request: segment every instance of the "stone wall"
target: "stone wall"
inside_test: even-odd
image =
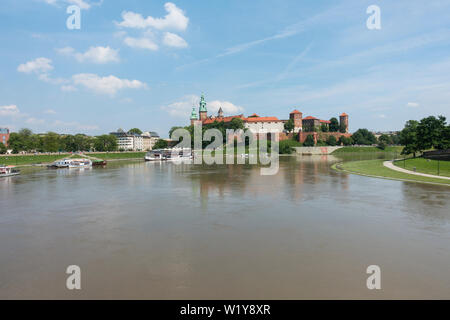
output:
[[[338,149],[343,148],[340,146],[326,146],[322,147],[294,147],[294,150],[295,148],[297,154],[310,155],[327,155]]]

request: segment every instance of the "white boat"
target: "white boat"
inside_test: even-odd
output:
[[[92,161],[89,159],[69,159],[69,168],[88,168],[92,167]]]
[[[167,161],[188,160],[193,159],[192,149],[188,148],[180,149],[182,148],[178,149],[160,149],[149,151],[145,156],[145,160],[148,161]]]
[[[8,166],[0,165],[0,177],[6,177],[15,176],[20,174],[20,170],[14,168],[17,168],[14,166]]]
[[[88,159],[65,159],[57,161],[47,167],[52,168],[57,168],[55,169],[62,168],[87,168],[92,167],[92,161]]]

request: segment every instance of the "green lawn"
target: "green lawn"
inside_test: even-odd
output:
[[[366,147],[352,146],[347,146],[336,150],[331,154],[342,153],[372,153],[379,152],[384,153],[382,152],[394,153],[396,152],[400,154],[403,149],[403,146],[388,146],[383,150],[376,147],[370,146]]]
[[[26,165],[33,164],[50,163],[62,158],[70,156],[67,154],[59,154],[57,155],[4,155],[0,156],[0,164],[7,165]]]
[[[408,159],[404,161],[401,160],[394,163],[398,167],[413,171],[414,166],[417,172],[435,175],[439,175],[443,176],[450,177],[450,161],[439,161],[439,169],[437,160],[431,160],[423,158],[415,158],[411,159]]]
[[[122,152],[118,153],[88,153],[85,155],[97,158],[106,160],[113,159],[143,159],[146,153],[147,152]]]
[[[422,177],[420,176],[399,172],[385,167],[383,165],[384,160],[365,160],[361,161],[353,161],[345,162],[333,165],[333,169],[342,170],[352,173],[377,177],[382,177],[390,179],[399,180],[408,180],[424,182],[445,184],[450,185],[450,180],[435,178]]]

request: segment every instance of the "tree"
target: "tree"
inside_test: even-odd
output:
[[[52,132],[48,132],[43,138],[43,145],[44,151],[49,152],[56,152],[60,151],[61,144],[60,143],[60,136],[56,133]]]
[[[232,130],[244,129],[244,123],[242,119],[240,118],[234,118],[229,122],[229,126],[228,124],[227,129],[234,129]]]
[[[138,128],[133,128],[129,130],[128,133],[130,134],[134,134],[141,135],[143,132]]]
[[[7,152],[7,148],[1,141],[0,143],[0,154],[4,154]]]
[[[328,145],[332,146],[336,146],[337,142],[336,137],[332,135],[330,135],[327,140],[328,141],[326,141]]]
[[[351,137],[341,136],[339,139],[339,144],[346,146],[348,146],[352,144],[352,139]]]
[[[437,118],[433,116],[429,116],[429,117],[422,119],[417,126],[417,142],[419,150],[424,150],[434,148],[439,148],[441,144],[441,140],[443,135],[444,130],[446,126],[446,121],[445,117],[441,116]]]
[[[177,126],[172,127],[169,131],[169,138],[171,138],[174,131],[178,129],[182,129],[184,127]]]
[[[329,130],[331,132],[338,132],[340,127],[339,122],[337,119],[337,118],[334,117],[330,119]]]
[[[450,125],[449,125],[445,127],[442,132],[442,137],[438,146],[436,147],[441,150],[448,149],[450,148]]]
[[[385,134],[382,134],[378,139],[379,143],[384,143],[386,145],[392,144],[392,140],[390,136]]]
[[[293,131],[295,127],[295,124],[293,119],[289,119],[288,121],[284,123],[284,129],[289,133]]]
[[[94,147],[96,151],[104,152],[109,151],[116,151],[117,149],[117,140],[115,136],[113,135],[100,135],[95,138],[94,143]]]
[[[324,132],[328,132],[329,130],[329,128],[327,124],[323,123],[320,128],[321,131]]]
[[[168,147],[168,142],[166,140],[160,139],[154,144],[153,149],[163,149]]]
[[[313,136],[312,135],[308,135],[306,139],[303,144],[304,146],[311,147],[315,145]]]
[[[399,140],[400,144],[404,145],[404,148],[401,153],[404,154],[408,154],[413,153],[414,157],[416,156],[416,151],[417,153],[420,149],[419,148],[417,136],[417,131],[418,121],[412,120],[410,120],[406,122],[404,129],[400,132],[399,136]]]
[[[352,137],[354,144],[365,145],[370,145],[374,144],[378,141],[377,140],[373,133],[371,132],[367,129],[358,129],[352,136]]]

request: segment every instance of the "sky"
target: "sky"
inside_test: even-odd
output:
[[[442,114],[450,120],[450,1],[445,0],[369,0],[316,1],[306,0],[226,0],[180,0],[172,2],[148,0],[2,0],[0,6],[0,127],[9,127],[13,132],[28,127],[35,132],[82,133],[95,135],[137,127],[144,131],[156,131],[165,138],[171,126],[188,126],[190,110],[204,92],[209,113],[214,115],[221,106],[227,116],[235,114],[270,116],[287,119],[291,110],[298,109],[306,116],[328,119],[348,112],[350,131],[365,128],[376,131],[400,130],[407,120]],[[365,23],[371,15],[366,9],[372,4],[380,7],[381,29],[369,29]],[[73,5],[80,7],[80,29],[69,29],[67,8]]]

